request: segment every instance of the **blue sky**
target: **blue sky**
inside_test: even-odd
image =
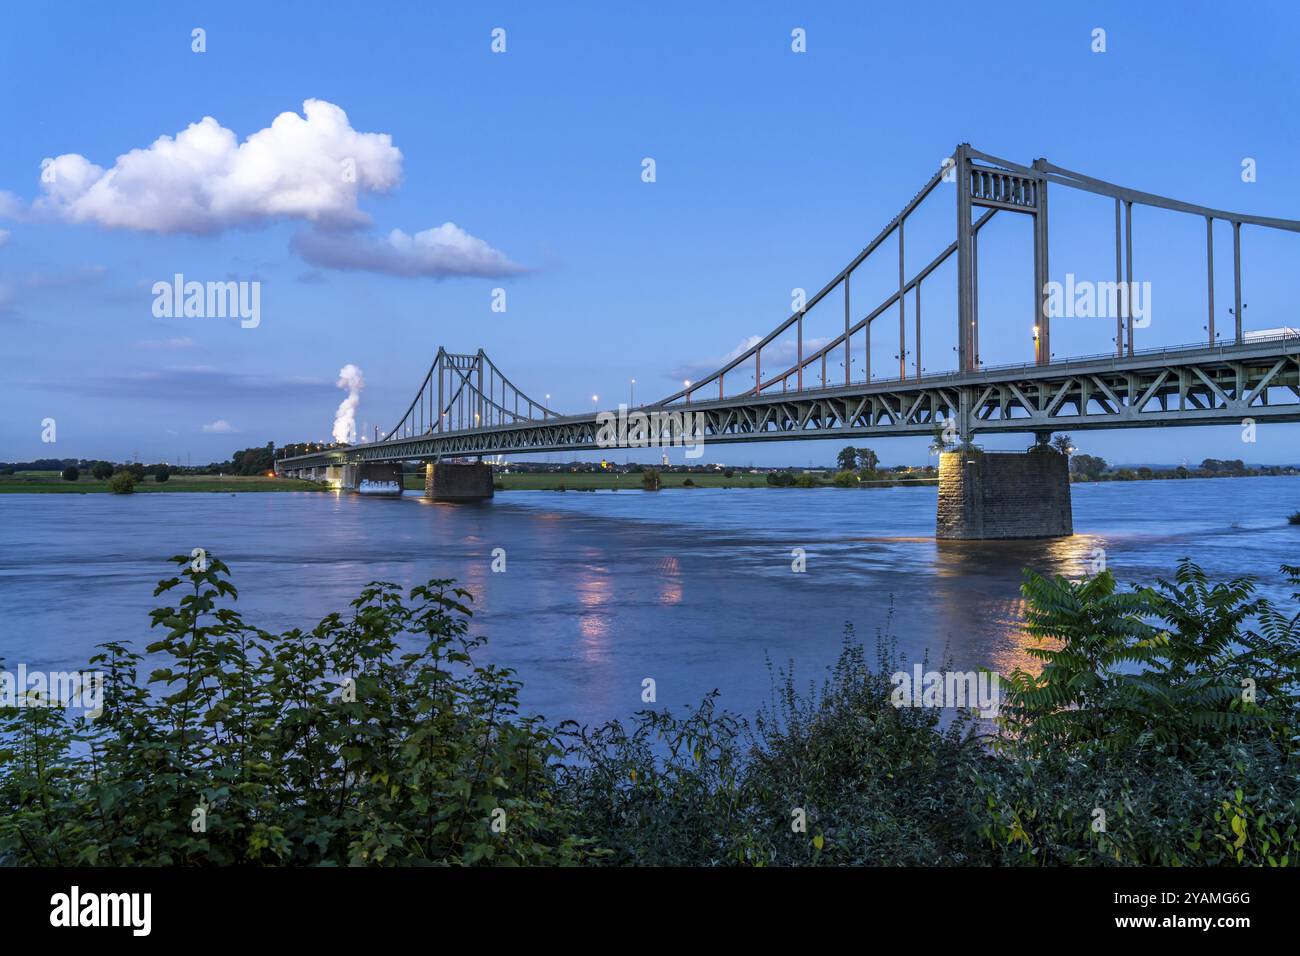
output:
[[[247,445],[329,437],[342,365],[356,364],[366,378],[357,418],[368,430],[396,422],[437,349],[486,352],[520,387],[566,412],[625,402],[635,377],[637,402],[660,398],[789,315],[792,288],[820,289],[911,197],[958,141],[1022,163],[1039,156],[1107,180],[1215,207],[1299,219],[1300,86],[1294,66],[1300,16],[1287,4],[1009,4],[982,18],[967,5],[760,4],[542,5],[486,3],[471,11],[425,3],[345,7],[227,3],[11,8],[0,41],[0,231],[0,348],[8,413],[0,422],[0,459],[75,457],[218,460]],[[1153,321],[1138,345],[1191,343],[1204,336],[1203,222],[1139,209],[1135,213],[1135,273],[1154,282]],[[1028,220],[1001,216],[981,241],[982,358],[991,364],[1032,358]],[[1227,457],[1266,462],[1300,461],[1300,426],[1261,426],[1255,445],[1242,444],[1238,427],[1076,434],[1082,449],[1122,463]],[[1300,236],[1245,232],[1247,329],[1300,324]],[[1052,204],[1052,276],[1113,278],[1112,210],[1105,200],[1057,193]],[[179,273],[191,280],[261,282],[260,321],[154,316],[152,286]],[[926,286],[927,371],[952,363],[951,278]],[[718,447],[705,459],[778,464],[828,461],[840,443]],[[951,203],[943,199],[908,232],[908,268],[918,267],[951,238]],[[1056,326],[1058,354],[1102,353],[1112,348],[1106,320]],[[157,148],[117,169],[120,157],[207,118],[211,135],[193,154]],[[1219,323],[1230,328],[1230,234],[1216,236]],[[360,155],[359,186],[321,185],[319,162]],[[926,460],[923,439],[873,442],[885,464]],[[333,105],[277,137],[255,135],[311,99]],[[409,237],[438,228],[431,248],[399,250],[386,239],[394,229]],[[150,177],[151,207],[123,185],[132,170]],[[260,146],[242,167],[221,166],[252,135]],[[42,160],[77,155],[56,163],[56,184],[42,184]],[[897,349],[881,336],[873,361],[883,368]],[[57,443],[41,443],[42,419],[57,420]],[[806,29],[807,53],[791,52],[792,29]],[[506,289],[506,312],[492,312],[492,288]],[[505,29],[506,53],[492,53],[492,29]],[[642,158],[656,160],[656,182],[642,182]],[[1106,53],[1091,52],[1095,27],[1106,29]],[[1242,182],[1242,159],[1255,160],[1257,181]],[[194,27],[206,31],[206,52],[192,52]],[[1020,436],[985,442],[990,447],[1021,447]]]

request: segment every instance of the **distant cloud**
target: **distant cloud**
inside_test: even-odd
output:
[[[16,220],[22,218],[26,212],[24,204],[20,198],[9,192],[0,190],[0,219]]]
[[[315,269],[304,271],[298,275],[297,281],[302,284],[316,285],[323,284],[327,282],[326,278],[323,273]]]
[[[107,274],[103,266],[95,265],[48,272],[31,271],[23,275],[0,275],[0,314],[12,313],[27,291],[66,288],[99,281]]]
[[[174,136],[162,135],[150,145],[119,156],[112,167],[105,170],[80,154],[68,153],[43,161],[42,196],[33,205],[35,210],[53,214],[68,221],[143,232],[208,234],[276,219],[298,219],[334,229],[366,225],[370,218],[357,207],[361,192],[385,193],[400,183],[402,156],[388,134],[356,132],[340,106],[311,98],[303,103],[303,116],[287,111],[239,144],[236,134],[208,115]],[[21,212],[10,194],[0,194],[0,214]]]
[[[22,280],[23,285],[28,288],[38,289],[45,288],[66,288],[96,282],[105,277],[107,273],[106,267],[99,265],[91,265],[49,272],[33,272],[26,275]]]
[[[201,428],[202,431],[208,433],[220,433],[224,434],[231,433],[236,433],[240,430],[234,427],[231,423],[223,419],[219,419],[209,424],[204,424]]]
[[[173,351],[193,348],[196,344],[195,340],[189,337],[179,337],[166,339],[150,339],[137,342],[138,346],[145,349]]]
[[[385,239],[311,230],[294,235],[290,246],[310,264],[332,269],[365,271],[405,277],[449,277],[454,276],[503,277],[521,274],[529,270],[512,261],[504,254],[449,221],[439,226],[410,235],[399,229],[393,229]]]
[[[204,366],[195,366],[95,377],[78,377],[68,381],[42,381],[25,383],[26,387],[74,393],[90,397],[197,403],[211,401],[216,395],[228,400],[251,399],[267,402],[286,402],[302,398],[327,400],[333,397],[333,382],[309,377],[275,377],[224,371]]]
[[[10,239],[10,232],[7,230],[0,229],[0,247],[6,246]]]
[[[694,382],[709,375],[758,344],[764,337],[755,335],[743,339],[739,344],[723,357],[678,366],[666,373],[666,377],[680,383],[688,380]],[[798,340],[792,336],[771,342],[764,349],[762,354],[764,378],[783,371],[795,363],[798,357]],[[804,353],[805,357],[825,346],[831,340],[827,338],[805,338],[804,343]],[[732,374],[749,373],[752,379],[752,364],[744,369],[739,368]]]

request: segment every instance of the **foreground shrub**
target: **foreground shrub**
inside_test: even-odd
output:
[[[393,584],[371,583],[343,614],[330,614],[311,630],[272,635],[242,621],[225,564],[179,556],[180,575],[160,582],[156,594],[182,593],[176,604],[154,610],[149,677],[138,679],[145,659],[123,642],[104,643],[90,663],[105,675],[102,713],[93,722],[50,707],[0,707],[0,865],[465,864],[813,865],[1291,865],[1300,860],[1300,687],[1300,616],[1259,597],[1248,578],[1214,584],[1190,561],[1154,587],[1122,592],[1108,573],[1080,582],[1026,575],[1027,626],[1042,670],[1013,673],[997,726],[953,710],[895,706],[893,673],[907,668],[884,627],[870,656],[848,627],[838,660],[819,689],[800,690],[792,670],[774,671],[772,701],[747,722],[718,708],[715,694],[681,716],[654,710],[592,728],[566,723],[555,729],[517,713],[518,684],[510,670],[474,664],[467,593],[439,579],[402,594]],[[1282,569],[1300,591],[1300,567]]]
[[[1255,595],[1253,581],[1243,578],[1212,585],[1198,566],[1184,560],[1172,582],[1120,593],[1108,572],[1078,583],[1026,574],[1028,631],[1046,643],[1029,650],[1045,662],[1040,675],[1013,674],[999,759],[986,763],[974,781],[986,799],[980,831],[999,863],[1202,865],[1244,864],[1288,866],[1300,861],[1300,723],[1297,718],[1300,665],[1300,615],[1288,614]],[[1292,586],[1300,588],[1300,568],[1283,566]]]
[[[185,590],[176,605],[152,611],[153,625],[164,635],[146,649],[163,660],[142,684],[137,677],[144,658],[123,643],[107,642],[90,662],[105,673],[103,714],[95,721],[65,719],[63,710],[29,707],[0,709],[0,864],[60,865],[553,863],[581,862],[590,853],[551,794],[549,767],[559,751],[549,731],[516,714],[517,685],[508,670],[472,665],[464,592],[438,580],[412,590],[406,600],[392,584],[372,584],[352,603],[350,615],[329,614],[309,632],[293,630],[277,637],[248,625],[227,604],[237,596],[224,564],[214,559],[199,571],[182,555],[183,575],[160,582],[156,593]],[[402,636],[417,642],[413,652],[398,648]]]
[[[848,629],[839,660],[820,690],[799,693],[790,672],[777,675],[773,702],[750,725],[717,710],[713,695],[684,718],[646,711],[627,727],[615,720],[594,731],[570,728],[570,763],[561,768],[559,790],[578,815],[578,825],[621,864],[665,865],[867,863],[879,865],[969,862],[961,844],[961,816],[952,811],[965,800],[962,767],[979,753],[969,722],[961,718],[941,730],[939,710],[893,707],[890,701],[893,655],[880,649],[874,671]]]

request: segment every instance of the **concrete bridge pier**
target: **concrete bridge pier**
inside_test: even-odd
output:
[[[495,495],[491,466],[484,463],[454,463],[428,462],[425,471],[425,496],[437,501],[454,502],[468,502],[490,499]]]
[[[394,462],[379,462],[377,463],[348,463],[338,467],[341,486],[344,490],[368,496],[401,497],[403,485],[401,464]]]
[[[1040,445],[1025,453],[986,452],[972,448],[942,453],[940,457],[936,537],[940,539],[997,539],[1061,537],[1073,535],[1068,458],[1049,446]]]

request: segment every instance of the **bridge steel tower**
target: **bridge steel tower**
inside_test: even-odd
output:
[[[978,385],[971,384],[958,387],[957,449],[940,453],[936,537],[963,539],[1050,537],[1072,535],[1072,513],[1067,459],[1047,446],[1051,431],[1035,431],[1037,446],[1028,452],[987,454],[972,444]],[[1032,217],[1034,286],[1033,365],[1049,365],[1052,358],[1047,290],[1049,278],[1048,179],[1045,160],[1035,160],[1032,167],[1021,167],[978,152],[965,143],[957,145],[953,156],[956,178],[957,313],[958,369],[960,373],[978,373],[983,365],[979,350],[978,229],[996,211],[1008,211]],[[975,206],[987,211],[979,221],[972,221]]]

